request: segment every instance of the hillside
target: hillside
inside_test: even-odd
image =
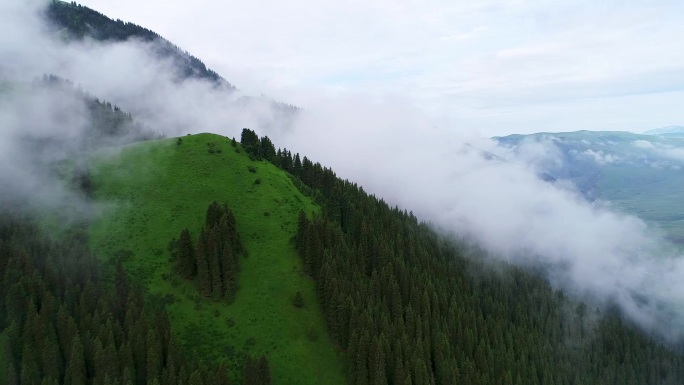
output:
[[[665,137],[677,137],[681,138],[684,137],[684,126],[666,126],[668,127],[663,127],[646,131],[643,133],[646,135],[653,135]]]
[[[116,106],[77,90],[66,80],[47,76],[34,84],[52,96],[43,103],[28,102],[9,117],[8,133],[37,132],[47,157],[43,160],[33,143],[12,142],[11,155],[2,159],[18,172],[0,176],[0,192],[14,199],[0,202],[0,384],[137,385],[236,385],[345,384],[372,385],[566,385],[589,384],[638,385],[676,385],[684,383],[684,352],[677,309],[665,308],[670,304],[626,288],[624,298],[594,298],[592,293],[566,293],[548,282],[554,267],[507,264],[457,234],[445,234],[404,208],[391,205],[307,156],[289,152],[247,128],[239,141],[211,133],[160,139]],[[624,210],[634,210],[662,226],[680,226],[678,187],[683,183],[677,157],[684,143],[661,137],[624,133],[582,132],[496,138],[518,155],[526,141],[552,144],[562,162],[541,164],[540,177],[549,182],[571,179],[590,200],[609,200]],[[110,18],[77,4],[52,1],[47,15],[57,24],[50,37],[71,42],[82,39],[122,44],[132,39],[179,65],[175,86],[190,78],[222,83],[222,79],[196,59],[145,28]],[[249,109],[267,104],[277,109],[258,117],[262,126],[285,123],[298,108],[266,99],[240,96],[230,103]],[[657,313],[643,331],[629,310],[644,315]],[[371,168],[388,159],[375,158],[363,166]],[[583,242],[570,232],[562,235],[572,242]],[[13,189],[27,178],[32,182],[22,189]],[[204,114],[205,110],[188,108],[187,114]],[[484,157],[507,161],[490,152]],[[656,328],[676,330],[661,335]],[[348,153],[362,151],[351,144]]]
[[[317,211],[316,206],[296,189],[286,174],[265,161],[251,161],[244,151],[238,153],[227,138],[208,133],[135,145],[103,151],[95,157],[92,173],[96,201],[102,204],[104,215],[90,229],[92,249],[107,261],[123,257],[126,269],[148,288],[151,296],[165,302],[174,328],[185,348],[211,360],[228,360],[231,367],[241,367],[245,354],[267,354],[274,381],[280,384],[343,384],[342,362],[327,336],[326,329],[317,301],[313,282],[302,273],[302,265],[290,240],[296,232],[297,218],[300,210],[310,213]],[[193,285],[178,278],[171,268],[167,246],[187,226],[196,240],[208,206],[212,201],[225,202],[235,213],[238,229],[249,256],[241,260],[240,286],[234,303],[229,306],[202,298]],[[292,305],[292,300],[297,290],[302,292],[306,306],[300,310]],[[305,335],[311,326],[318,331],[319,339],[313,343]]]
[[[207,67],[200,59],[183,50],[157,33],[141,26],[120,20],[114,20],[92,9],[74,2],[68,2],[57,0],[51,0],[45,11],[45,18],[51,23],[51,28],[57,36],[61,36],[67,42],[89,39],[105,42],[115,42],[140,41],[149,44],[149,50],[162,60],[170,60],[174,65],[174,76],[177,81],[182,81],[186,79],[198,79],[208,81],[212,87],[226,92],[226,97],[238,89],[212,69]],[[283,125],[293,118],[300,111],[299,107],[263,96],[257,97],[242,95],[234,102],[235,106],[244,109],[270,110],[273,117],[261,123],[263,127],[276,124]]]
[[[155,52],[162,58],[172,59],[176,64],[179,76],[183,78],[194,77],[205,79],[230,89],[236,88],[218,75],[215,71],[208,69],[202,61],[177,47],[151,30],[142,27],[135,24],[118,20],[113,20],[98,12],[74,2],[66,2],[58,0],[52,0],[46,9],[46,16],[67,39],[78,40],[88,37],[97,40],[118,42],[130,39],[136,39],[147,42],[155,42]]]
[[[332,171],[285,151],[261,151],[263,139],[243,133],[242,146],[233,147],[228,138],[207,134],[158,141],[105,151],[94,159],[93,176],[96,201],[102,203],[106,215],[90,227],[92,249],[109,261],[122,260],[135,281],[143,283],[154,303],[165,305],[183,348],[213,362],[222,361],[234,369],[242,365],[245,354],[266,354],[272,368],[274,383],[430,384],[449,384],[455,380],[487,384],[499,379],[505,383],[564,383],[581,382],[650,383],[648,379],[658,375],[662,383],[674,383],[684,369],[680,355],[653,343],[624,324],[617,313],[597,314],[555,292],[537,276],[505,265],[498,268],[510,278],[503,279],[476,260],[463,259],[462,246],[442,239],[411,215],[390,207],[353,184],[335,178]],[[201,297],[193,284],[179,279],[169,262],[168,243],[182,228],[199,229],[209,201],[225,201],[235,211],[238,229],[250,256],[241,260],[240,285],[234,304],[216,303]],[[292,181],[305,190],[313,189],[322,211],[298,191]],[[292,300],[295,291],[302,291],[306,308],[294,308]],[[671,375],[654,373],[652,363],[660,361]],[[311,326],[320,333],[315,343],[306,336]],[[310,219],[296,219],[300,209],[316,215]],[[336,354],[330,339],[348,355]],[[250,159],[264,156],[272,162]],[[631,357],[623,357],[626,351],[636,351]],[[602,317],[595,325],[587,319]]]
[[[89,260],[87,251],[67,244],[62,249],[35,239],[35,231],[0,230],[0,268],[3,305],[11,310],[4,356],[10,358],[6,378],[13,379],[23,373],[21,384],[42,378],[71,380],[76,363],[83,361],[82,383],[98,384],[108,371],[125,383],[134,375],[138,385],[151,381],[147,373],[162,373],[158,384],[228,384],[220,379],[227,366],[233,384],[271,384],[249,378],[250,357],[266,354],[273,384],[345,383],[356,384],[572,384],[577,383],[646,384],[679,384],[684,376],[684,359],[679,351],[654,341],[621,320],[619,311],[600,312],[566,298],[533,273],[506,265],[488,266],[483,253],[440,236],[414,216],[365,193],[359,185],[336,178],[332,170],[285,150],[263,151],[271,141],[243,134],[244,147],[232,144],[228,138],[207,134],[152,141],[99,151],[90,161],[95,208],[101,215],[86,229],[90,237],[68,232],[61,236],[71,243],[90,238],[91,249],[101,258],[98,265]],[[239,288],[233,304],[202,298],[196,285],[178,278],[167,246],[185,226],[196,236],[211,201],[226,202],[235,213],[237,228],[248,253],[240,258]],[[59,347],[72,355],[57,356],[50,370],[39,368],[37,362],[53,356],[54,343],[43,343],[40,358],[34,358],[32,347],[39,343],[30,332],[32,326],[55,318],[40,317],[34,302],[18,298],[39,298],[47,312],[57,309],[49,304],[54,295],[65,296],[58,314],[69,312],[84,334],[69,345],[61,336]],[[130,308],[143,299],[128,293],[124,270],[130,275],[130,288],[141,287],[149,305],[134,326]],[[46,283],[42,285],[16,242],[22,241],[39,245],[29,249]],[[115,292],[102,285],[92,288],[99,265],[110,266],[103,279],[114,280]],[[118,350],[127,369],[110,370],[104,355]],[[189,370],[175,365],[182,355],[192,357]],[[158,339],[171,356],[159,363]],[[301,291],[305,307],[294,307],[295,292]],[[314,195],[320,209],[296,188]],[[60,320],[55,328],[73,334]],[[56,294],[40,289],[57,284]],[[331,340],[345,352],[337,354]],[[181,351],[173,350],[177,338]]]

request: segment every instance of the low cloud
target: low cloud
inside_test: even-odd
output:
[[[619,156],[612,154],[606,153],[602,151],[595,151],[591,149],[588,149],[578,155],[591,160],[600,165],[613,164],[621,162],[623,160]]]
[[[15,85],[18,89],[7,89],[0,92],[0,163],[0,207],[16,203],[24,197],[35,196],[35,201],[51,205],[68,199],[69,194],[62,182],[57,170],[48,168],[48,164],[56,167],[56,163],[74,154],[87,123],[86,105],[73,94],[58,88],[34,86],[30,84]]]
[[[327,106],[316,106],[297,126],[295,132],[282,133],[275,142],[283,143],[333,167],[341,176],[359,182],[365,189],[405,208],[447,230],[474,240],[498,257],[519,265],[543,269],[554,286],[582,298],[605,304],[617,303],[628,316],[645,328],[671,338],[681,337],[684,330],[684,314],[680,305],[684,299],[684,259],[662,247],[663,241],[636,217],[615,212],[599,203],[590,203],[562,184],[544,182],[528,161],[554,153],[552,148],[544,152],[534,147],[528,157],[511,156],[509,149],[502,148],[492,141],[459,135],[452,130],[435,128],[409,107],[392,104],[337,100]],[[605,162],[606,154],[597,154]]]
[[[684,147],[677,147],[667,144],[660,143],[642,140],[638,140],[633,142],[632,141],[633,146],[642,149],[649,150],[653,153],[661,157],[662,157],[679,162],[684,162]]]
[[[655,147],[653,143],[649,141],[643,140],[638,140],[633,142],[633,145],[636,147],[644,149],[654,149]]]

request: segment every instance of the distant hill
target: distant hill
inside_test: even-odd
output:
[[[97,148],[108,147],[142,141],[162,138],[163,136],[160,132],[156,132],[148,127],[133,119],[132,115],[122,110],[117,106],[105,100],[101,100],[87,92],[77,87],[69,80],[53,75],[44,75],[33,82],[31,92],[38,92],[42,90],[49,90],[55,93],[52,97],[72,97],[83,102],[86,110],[86,122],[85,131],[81,138],[82,142],[76,144],[78,150],[92,150]]]
[[[79,40],[87,37],[101,41],[125,41],[131,39],[138,39],[145,42],[154,42],[156,53],[159,57],[172,59],[176,64],[178,71],[178,76],[182,78],[195,77],[209,80],[220,86],[233,90],[236,88],[215,72],[207,67],[202,61],[186,52],[154,32],[138,25],[120,20],[113,20],[98,12],[74,2],[69,3],[57,0],[53,0],[49,5],[46,11],[46,16],[55,26],[57,30],[62,30],[67,39]]]
[[[645,135],[654,135],[668,137],[684,137],[684,126],[669,126],[651,130],[644,132]]]
[[[684,209],[681,205],[681,192],[684,187],[684,138],[663,135],[674,129],[670,128],[650,131],[663,133],[659,135],[643,135],[625,132],[605,132],[583,131],[564,133],[540,133],[529,135],[513,135],[495,138],[501,144],[512,148],[518,153],[522,152],[526,143],[546,143],[556,149],[559,162],[551,162],[537,165],[542,172],[556,180],[568,180],[574,183],[587,199],[607,201],[622,211],[634,214],[645,220],[662,228],[673,241],[684,244]]]
[[[201,60],[178,47],[155,32],[132,23],[119,20],[113,20],[94,10],[76,3],[53,0],[49,4],[45,12],[46,17],[53,26],[55,33],[62,34],[67,41],[76,41],[88,38],[100,41],[121,42],[133,39],[149,43],[154,54],[163,59],[171,59],[175,64],[177,80],[181,80],[190,78],[203,79],[212,83],[218,88],[231,93],[237,90],[235,86],[222,77],[215,71],[207,67]],[[274,125],[287,126],[302,109],[290,104],[274,100],[265,96],[257,97],[242,95],[235,101],[234,105],[239,108],[249,108],[256,111],[267,111],[271,114],[263,113],[263,119],[257,123],[258,128],[266,129]]]

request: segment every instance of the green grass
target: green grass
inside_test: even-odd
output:
[[[327,334],[323,317],[316,300],[315,283],[303,273],[303,265],[290,241],[295,233],[299,211],[314,212],[318,208],[297,190],[286,173],[263,161],[251,161],[243,151],[238,154],[228,138],[208,133],[183,137],[180,146],[175,138],[143,143],[105,151],[94,156],[93,179],[96,189],[95,198],[102,215],[90,228],[91,247],[103,258],[110,260],[118,256],[127,256],[125,266],[130,275],[147,287],[151,298],[166,301],[173,327],[185,347],[196,350],[202,358],[230,361],[233,367],[239,366],[246,354],[267,354],[274,384],[345,384],[343,355],[337,352]],[[234,303],[229,305],[202,298],[192,283],[177,278],[169,261],[168,242],[187,226],[195,239],[203,223],[207,207],[214,200],[227,204],[235,212],[239,233],[250,256],[241,259],[240,286]],[[302,291],[306,306],[300,310],[291,304],[296,291]],[[313,343],[307,339],[306,332],[310,325],[319,331],[319,339]],[[256,168],[256,172],[248,171],[249,166]]]
[[[663,169],[656,169],[649,167],[635,167],[613,166],[606,167],[601,179],[597,186],[601,192],[603,198],[609,200],[614,207],[624,212],[633,214],[660,229],[668,239],[680,245],[684,245],[684,214],[681,209],[681,188],[684,183],[684,178],[681,173]]]

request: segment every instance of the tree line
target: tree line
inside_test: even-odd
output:
[[[569,299],[560,291],[555,290],[538,274],[502,263],[494,268],[483,263],[485,253],[441,236],[411,213],[389,205],[350,181],[338,179],[333,171],[287,150],[278,150],[271,162],[290,174],[303,191],[312,196],[323,209],[314,219],[301,212],[294,241],[308,273],[317,282],[318,294],[333,340],[348,356],[348,383],[366,385],[499,384],[504,385],[565,384],[678,384],[684,382],[684,359],[680,348],[660,343],[623,320],[618,310],[588,311],[585,305]],[[248,133],[248,144],[269,142]],[[466,249],[479,255],[466,257]]]
[[[239,258],[246,251],[243,247],[237,230],[236,219],[231,209],[214,201],[208,208],[205,217],[205,224],[199,234],[196,245],[193,244],[191,233],[187,228],[182,230],[178,240],[172,240],[175,249],[172,253],[176,261],[175,268],[180,276],[188,280],[195,280],[201,294],[218,300],[222,299],[229,303],[233,302],[238,286]]]
[[[162,58],[172,59],[177,66],[178,74],[181,78],[195,77],[208,80],[229,89],[236,88],[214,71],[210,69],[198,58],[189,54],[154,32],[138,25],[120,20],[113,20],[98,12],[75,2],[65,2],[57,0],[52,0],[48,5],[46,11],[46,18],[59,28],[67,31],[69,38],[78,40],[88,37],[101,41],[124,41],[133,38],[148,42],[154,42],[155,53]]]
[[[82,134],[78,136],[79,143],[73,143],[71,147],[76,146],[76,150],[88,150],[162,138],[161,134],[135,120],[130,113],[125,112],[117,106],[96,97],[76,86],[69,80],[50,74],[44,74],[43,76],[33,80],[32,91],[36,93],[43,91],[54,92],[53,97],[57,98],[64,97],[72,98],[83,103],[85,121]],[[49,142],[37,142],[36,147],[40,148],[56,144]],[[67,111],[76,114],[80,111]]]

